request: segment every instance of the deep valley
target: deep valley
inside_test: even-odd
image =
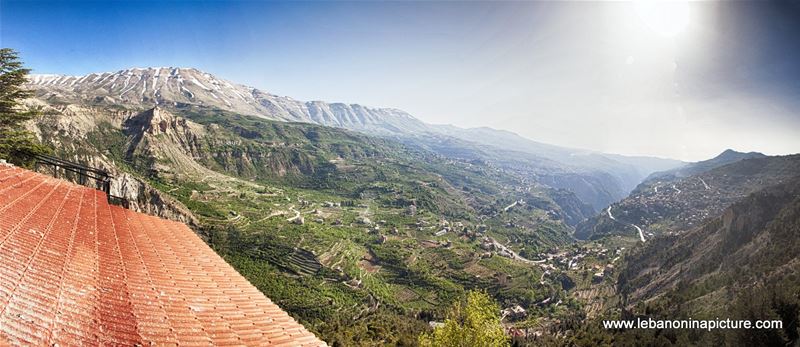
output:
[[[131,209],[187,223],[219,254],[255,286],[321,338],[333,346],[416,345],[418,336],[444,320],[447,308],[468,290],[484,290],[500,305],[503,327],[514,343],[524,345],[669,344],[706,344],[712,341],[756,341],[763,337],[776,344],[798,343],[797,324],[800,256],[797,252],[800,157],[726,151],[718,157],[697,163],[581,151],[534,142],[512,133],[485,128],[468,129],[427,124],[400,110],[318,102],[301,102],[232,83],[195,69],[149,68],[78,76],[32,75],[27,86],[36,92],[24,105],[42,114],[26,125],[53,156],[109,171],[114,178],[110,194],[126,199]],[[712,317],[721,315],[746,317],[779,316],[788,325],[756,336],[746,332],[603,331],[600,320],[636,317]],[[41,167],[39,171],[75,180],[76,176]]]

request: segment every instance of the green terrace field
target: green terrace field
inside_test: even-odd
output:
[[[509,199],[485,200],[494,202],[484,211],[496,211],[491,215],[478,215],[469,205],[454,209],[452,214],[422,207],[438,205],[420,203],[412,215],[406,197],[397,193],[410,183],[401,181],[379,182],[356,185],[357,194],[336,195],[325,190],[313,190],[240,181],[166,182],[155,180],[153,185],[173,196],[194,211],[201,221],[210,244],[247,278],[285,309],[330,341],[341,341],[345,346],[354,343],[340,331],[342,326],[372,322],[373,317],[380,316],[388,335],[371,337],[370,343],[381,344],[384,339],[405,336],[395,329],[407,328],[409,340],[427,327],[427,321],[441,320],[446,307],[468,289],[485,289],[505,306],[520,305],[533,307],[545,300],[569,300],[559,280],[552,276],[545,276],[542,267],[502,256],[481,248],[484,238],[492,238],[525,256],[534,256],[548,248],[567,244],[570,240],[563,222],[552,219],[552,214],[526,203],[504,210],[513,201]],[[537,316],[568,309],[547,308],[544,304],[541,309],[532,310],[531,321]],[[523,195],[535,202],[531,192]],[[444,229],[449,230],[442,235],[435,234]],[[463,220],[452,215],[466,215]]]
[[[523,176],[480,162],[443,157],[419,148],[337,129],[305,124],[273,122],[229,113],[195,108],[172,110],[178,114],[144,111],[117,125],[114,116],[102,117],[86,138],[65,136],[55,124],[41,126],[51,133],[57,155],[82,161],[102,160],[113,164],[114,169],[139,179],[187,208],[197,220],[198,231],[208,243],[246,278],[306,326],[334,345],[413,345],[420,333],[430,328],[428,322],[443,321],[446,308],[470,289],[486,290],[505,309],[522,306],[529,312],[521,316],[504,317],[507,327],[548,328],[560,320],[583,314],[583,302],[574,296],[576,282],[582,283],[578,273],[546,254],[563,253],[575,247],[566,204],[579,204],[574,196],[529,182]],[[55,146],[73,140],[70,146]]]
[[[315,191],[281,188],[246,189],[247,185],[234,186],[228,191],[206,184],[162,185],[158,188],[171,193],[200,216],[211,245],[246,277],[285,309],[324,334],[335,320],[349,321],[388,310],[398,320],[421,317],[440,319],[444,309],[467,289],[481,288],[489,291],[505,302],[528,305],[560,291],[556,283],[539,283],[543,271],[537,267],[497,255],[486,257],[480,247],[480,235],[472,221],[447,221],[452,224],[461,223],[461,229],[434,236],[443,223],[441,215],[420,207],[412,217],[407,208],[394,207],[383,199],[353,201]],[[505,241],[514,229],[499,225],[500,216],[487,220],[488,235]],[[304,219],[301,225],[293,218],[299,214]],[[542,229],[546,234],[553,225],[543,225]]]

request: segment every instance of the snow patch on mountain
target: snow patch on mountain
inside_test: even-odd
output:
[[[212,107],[242,114],[257,116],[273,120],[313,123],[384,135],[430,131],[427,125],[405,112],[397,109],[372,108],[356,104],[330,103],[318,101],[303,102],[287,97],[274,95],[251,87],[231,82],[193,68],[161,67],[157,68],[132,68],[114,72],[96,73],[80,76],[50,75],[30,75],[29,85],[37,91],[37,96],[46,100],[59,100],[77,102],[89,100],[146,107],[169,104],[186,104]]]

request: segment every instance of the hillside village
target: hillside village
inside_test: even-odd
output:
[[[7,39],[23,49],[0,48],[0,247],[0,345],[223,345],[400,346],[447,347],[744,345],[800,346],[800,243],[797,233],[800,204],[800,155],[770,155],[725,149],[735,145],[773,153],[792,153],[796,140],[796,46],[795,4],[650,2],[569,4],[525,2],[513,3],[440,3],[278,4],[271,2],[129,4],[114,2],[103,5],[3,2]],[[606,320],[678,320],[687,318],[763,319],[786,326],[735,330],[607,328]],[[137,23],[169,34],[145,40],[120,13]],[[159,61],[214,69],[215,74],[191,67],[132,67]],[[352,103],[361,100],[414,109],[422,119],[398,108]],[[306,101],[272,93],[285,92],[304,96]]]

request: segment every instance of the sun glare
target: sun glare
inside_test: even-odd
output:
[[[687,1],[679,1],[639,0],[634,2],[639,19],[650,29],[659,35],[668,38],[674,38],[685,31],[689,23],[689,6]]]

